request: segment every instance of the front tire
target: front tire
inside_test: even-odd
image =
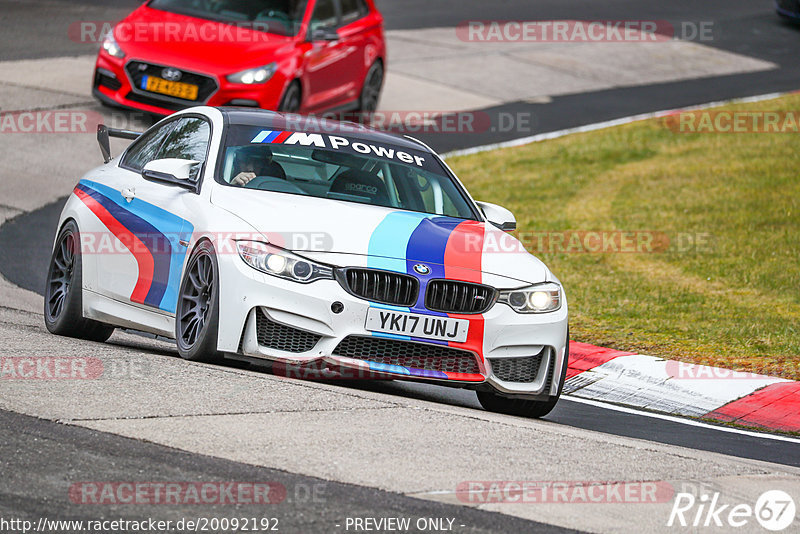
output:
[[[301,98],[302,96],[300,84],[296,81],[291,82],[282,98],[277,111],[288,113],[298,113],[301,106]]]
[[[208,363],[218,361],[222,358],[217,349],[219,313],[219,270],[214,249],[210,242],[204,241],[197,246],[188,263],[180,289],[176,314],[176,338],[178,350],[181,357],[188,360]]]
[[[74,221],[68,221],[58,235],[48,271],[45,288],[44,311],[45,324],[49,332],[57,335],[101,342],[106,341],[113,333],[114,327],[85,318],[82,314],[82,260],[80,246],[81,241],[77,225]]]
[[[531,418],[541,418],[548,414],[553,410],[561,396],[565,380],[568,365],[569,347],[569,335],[568,333],[566,345],[566,358],[561,373],[559,386],[557,394],[544,401],[537,401],[504,397],[496,393],[483,391],[477,392],[478,399],[483,408],[492,412]]]

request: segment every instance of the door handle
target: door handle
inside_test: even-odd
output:
[[[134,199],[136,195],[135,192],[135,188],[129,187],[131,188],[124,188],[121,192],[122,197],[129,203]]]

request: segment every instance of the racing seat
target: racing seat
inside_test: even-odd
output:
[[[361,197],[369,199],[370,203],[375,205],[390,206],[390,199],[387,188],[383,180],[376,175],[365,171],[353,169],[348,169],[334,179],[329,191],[332,197],[340,195]]]

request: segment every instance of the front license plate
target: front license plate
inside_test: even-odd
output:
[[[464,319],[458,319],[392,311],[375,308],[370,308],[367,313],[365,328],[369,331],[402,335],[413,337],[436,340],[456,342],[466,342],[469,326],[469,321]]]
[[[152,76],[143,76],[141,84],[143,89],[149,91],[188,100],[197,100],[199,89],[197,85],[180,82],[175,82]]]

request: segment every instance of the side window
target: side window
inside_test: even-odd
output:
[[[364,1],[365,0],[341,0],[341,7],[342,17],[341,24],[344,26],[360,19],[368,14],[368,9]]]
[[[155,159],[164,140],[176,123],[174,121],[166,124],[157,129],[152,130],[146,133],[133,144],[128,150],[121,161],[121,165],[132,169],[136,171],[141,171],[148,162]]]
[[[338,19],[335,7],[334,0],[317,0],[312,16],[310,27],[312,31],[318,28],[336,28],[338,24]]]
[[[208,122],[199,118],[185,118],[178,120],[161,147],[156,159],[172,158],[193,160],[201,162],[205,162],[210,138],[210,126]]]

